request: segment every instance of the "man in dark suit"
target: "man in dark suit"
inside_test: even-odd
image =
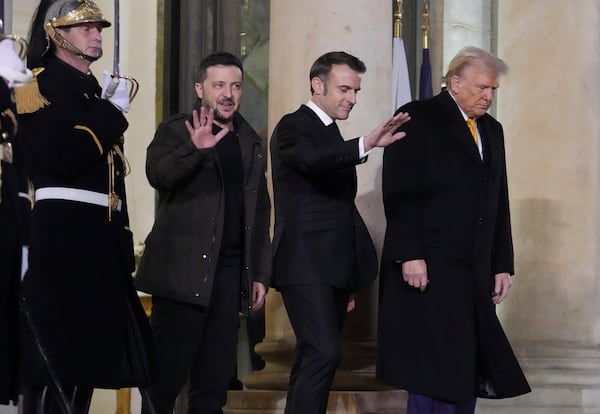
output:
[[[378,374],[390,384],[409,391],[408,414],[465,414],[474,412],[475,397],[502,398],[525,394],[530,389],[495,313],[495,306],[505,299],[509,291],[514,270],[503,133],[502,126],[487,112],[495,96],[499,76],[507,71],[507,64],[480,48],[468,47],[460,51],[450,63],[446,79],[448,89],[431,99],[407,104],[398,110],[411,113],[412,121],[403,128],[409,138],[387,148],[384,153],[383,190],[387,227],[382,258],[378,360]]]
[[[345,314],[354,307],[353,292],[368,285],[377,275],[377,260],[370,236],[354,203],[357,187],[355,166],[365,161],[368,152],[375,147],[383,147],[403,137],[403,132],[392,134],[394,130],[409,119],[407,114],[399,114],[387,120],[368,135],[346,141],[342,137],[334,120],[346,120],[356,101],[356,94],[360,89],[361,75],[366,69],[362,61],[344,52],[329,52],[317,59],[310,70],[311,99],[295,112],[284,116],[275,129],[271,142],[272,167],[275,207],[274,256],[272,285],[280,291],[297,340],[295,363],[291,372],[285,414],[314,414],[325,413],[329,391],[340,356],[340,333]]]

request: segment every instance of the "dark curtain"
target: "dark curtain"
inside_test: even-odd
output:
[[[163,56],[162,73],[162,119],[177,113],[190,111],[195,95],[193,84],[193,75],[199,62],[204,56],[217,51],[226,51],[240,56],[241,1],[236,0],[168,0],[163,2]]]

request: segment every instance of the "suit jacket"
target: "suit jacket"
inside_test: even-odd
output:
[[[323,284],[355,291],[369,285],[377,275],[377,259],[370,235],[354,203],[357,187],[355,166],[364,161],[359,157],[358,138],[344,141],[335,123],[326,127],[310,107],[303,105],[296,111],[283,117],[274,131],[271,141],[271,149],[275,212],[275,225],[273,243],[273,287],[303,284]]]
[[[494,275],[503,272],[513,273],[513,255],[502,125],[488,114],[478,119],[478,129],[482,140],[483,154],[481,158],[458,106],[447,91],[429,100],[410,103],[399,109],[411,114],[411,121],[401,127],[408,133],[406,138],[386,148],[384,155],[383,178],[383,194],[387,224],[382,260],[380,291],[378,374],[391,384],[413,392],[451,401],[461,401],[476,395],[494,398],[508,397],[528,392],[529,388],[497,318],[491,296],[494,286]],[[407,285],[402,279],[401,262],[414,259],[425,259],[430,283],[424,293]]]

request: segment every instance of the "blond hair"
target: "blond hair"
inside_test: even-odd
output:
[[[454,57],[449,64],[448,70],[445,76],[446,84],[450,85],[451,78],[454,76],[462,76],[467,68],[477,65],[482,66],[497,75],[508,73],[508,66],[504,61],[485,50],[474,46],[467,46],[460,50]]]

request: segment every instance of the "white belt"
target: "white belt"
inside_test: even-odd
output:
[[[104,207],[108,207],[108,201],[109,197],[108,194],[85,190],[81,189],[60,187],[46,187],[35,190],[35,201],[54,199],[55,200],[66,200],[92,204]],[[119,198],[117,203],[116,210],[121,212],[122,202]]]
[[[31,199],[29,194],[24,192],[18,192],[18,195],[19,197],[27,199],[30,203],[31,201]]]

